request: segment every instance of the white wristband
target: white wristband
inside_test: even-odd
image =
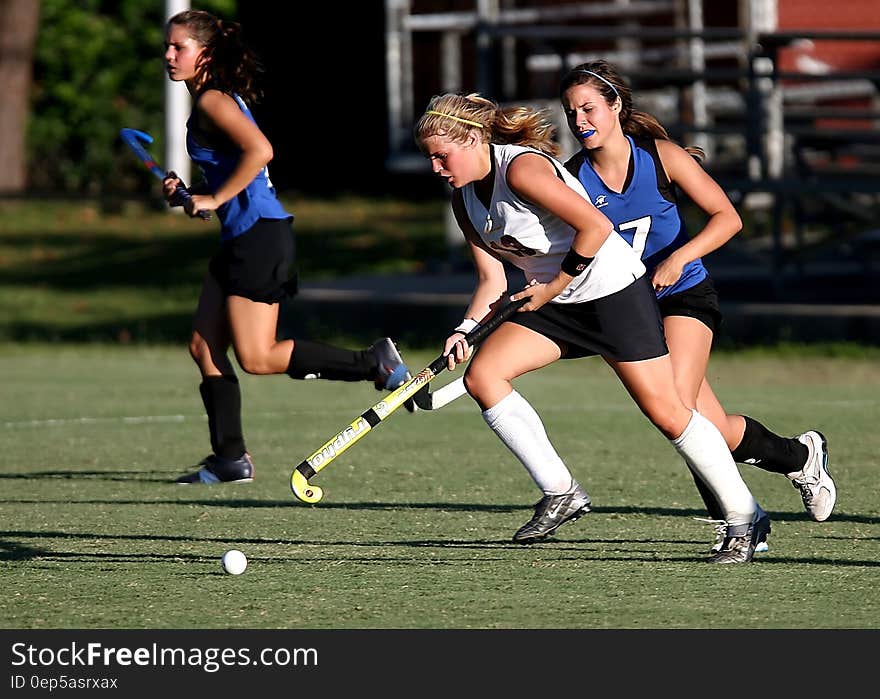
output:
[[[471,332],[478,327],[479,327],[479,323],[475,320],[471,318],[464,318],[456,328],[454,328],[454,332],[460,332],[466,335]]]

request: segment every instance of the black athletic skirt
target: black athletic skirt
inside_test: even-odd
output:
[[[250,229],[241,235],[223,242],[220,249],[210,260],[209,269],[212,276],[218,281],[226,296],[234,295],[269,304],[276,303],[296,293],[296,277],[293,271],[295,252],[294,238],[290,219],[259,219]]]
[[[662,317],[677,316],[691,317],[700,321],[716,334],[723,323],[723,315],[720,309],[718,295],[710,278],[706,278],[694,286],[679,292],[660,298],[658,303]]]
[[[668,354],[662,322],[653,288],[646,275],[620,291],[596,300],[574,304],[546,304],[536,311],[513,314],[511,321],[532,329],[553,340],[561,346],[564,358],[571,359],[596,355],[623,362],[645,360]]]

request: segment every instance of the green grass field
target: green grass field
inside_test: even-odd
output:
[[[285,377],[242,377],[246,435],[258,469],[255,483],[211,487],[179,486],[170,482],[207,453],[207,427],[197,390],[198,376],[183,347],[90,345],[0,345],[0,428],[4,437],[0,460],[0,558],[0,629],[84,629],[255,628],[273,629],[754,628],[879,628],[880,505],[877,498],[880,365],[874,357],[827,358],[723,353],[714,358],[709,373],[722,400],[786,435],[817,427],[827,435],[840,501],[830,521],[818,525],[806,519],[797,492],[786,479],[743,466],[743,475],[774,521],[769,551],[747,566],[709,566],[703,562],[712,532],[691,518],[703,514],[690,477],[670,445],[647,423],[600,360],[559,363],[516,384],[544,416],[548,432],[594,500],[595,512],[560,529],[552,540],[527,548],[510,543],[512,532],[530,516],[537,493],[521,466],[500,445],[466,397],[437,412],[397,413],[313,479],[326,490],[319,506],[303,506],[288,491],[290,469],[379,398],[369,383],[293,382]],[[223,574],[218,559],[233,546],[247,553],[251,566],[238,578]],[[410,351],[406,359],[419,368],[434,358],[429,353]]]

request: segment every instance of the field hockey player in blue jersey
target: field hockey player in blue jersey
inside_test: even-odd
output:
[[[701,168],[702,150],[682,147],[672,142],[656,117],[633,108],[632,93],[618,72],[605,60],[577,65],[566,73],[560,84],[560,96],[569,127],[582,148],[564,164],[568,171],[578,179],[594,204],[641,257],[657,296],[678,391],[682,401],[710,419],[722,433],[736,461],[785,475],[799,491],[807,513],[815,521],[824,521],[831,515],[836,499],[836,488],[828,469],[826,439],[815,429],[790,438],[778,436],[752,417],[726,413],[705,377],[713,340],[722,320],[717,294],[701,258],[727,243],[742,227],[741,219],[722,188]],[[675,194],[678,187],[706,214],[705,225],[691,237],[688,233]],[[725,524],[718,505],[698,475],[694,477],[716,529],[715,549],[723,543]]]
[[[172,172],[164,182],[164,194],[171,205],[182,205],[191,218],[205,211],[214,212],[221,223],[221,247],[211,259],[201,292],[188,348],[201,373],[200,393],[207,413],[212,451],[194,472],[176,479],[178,483],[248,482],[254,478],[254,468],[242,431],[240,386],[228,354],[230,346],[241,369],[252,375],[286,374],[295,379],[317,378],[346,381],[372,380],[378,390],[398,388],[410,375],[393,341],[384,337],[363,351],[345,349],[310,340],[276,339],[280,302],[295,291],[293,217],[277,198],[266,168],[273,157],[273,147],[255,122],[249,107],[259,96],[255,81],[261,66],[255,53],[243,43],[240,25],[196,9],[176,13],[166,24],[164,60],[170,80],[184,82],[195,102],[187,124],[186,144],[189,155],[201,171],[204,181],[192,189],[192,198],[182,203],[173,194],[180,181]]]
[[[548,438],[540,416],[511,383],[518,377],[562,359],[600,355],[611,367],[641,410],[706,484],[722,507],[726,524],[724,545],[707,560],[721,564],[748,563],[770,526],[769,518],[756,504],[717,428],[697,411],[685,406],[678,395],[654,292],[639,257],[588,198],[581,184],[553,157],[558,151],[548,117],[527,107],[502,107],[478,94],[435,96],[415,126],[415,138],[434,171],[452,187],[452,208],[475,265],[477,282],[463,321],[447,336],[443,351],[451,368],[470,359],[463,385],[482,410],[483,419],[525,468],[542,494],[531,519],[514,534],[514,541],[525,545],[545,538],[561,525],[590,511],[591,498],[573,476]],[[504,261],[523,271],[525,287],[510,298],[530,300],[485,339],[475,354],[464,336],[487,318],[508,287]]]

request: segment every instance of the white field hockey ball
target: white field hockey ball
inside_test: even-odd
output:
[[[232,549],[223,554],[221,561],[222,566],[225,572],[232,575],[239,575],[243,573],[247,567],[248,562],[246,557],[240,550]]]

